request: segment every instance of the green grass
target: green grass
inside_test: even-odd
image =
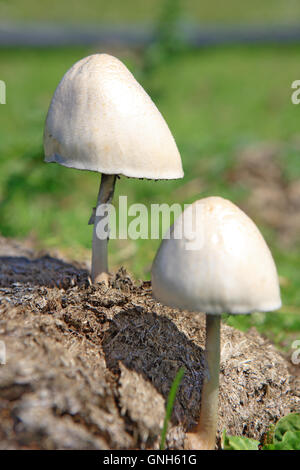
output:
[[[167,401],[164,422],[161,434],[160,450],[164,450],[165,448],[165,441],[169,423],[172,415],[175,400],[176,396],[178,390],[185,373],[185,372],[184,368],[180,368],[175,377],[172,383],[171,388],[169,392]]]
[[[291,82],[298,78],[300,47],[248,47],[231,47],[185,53],[164,62],[147,77],[141,71],[139,58],[128,52],[121,57],[150,93],[169,124],[181,152],[185,174],[184,180],[154,182],[121,178],[117,183],[115,196],[128,195],[128,203],[139,202],[147,204],[169,202],[189,203],[206,195],[218,195],[229,198],[239,205],[247,196],[246,188],[229,182],[223,176],[230,169],[238,152],[249,145],[265,141],[280,142],[285,150],[286,178],[299,178],[299,157],[292,144],[299,140],[299,122],[300,106],[291,105]],[[0,229],[3,235],[20,238],[32,235],[41,247],[61,248],[75,258],[89,256],[92,229],[87,223],[98,192],[99,175],[67,169],[57,165],[43,163],[42,140],[44,120],[51,97],[62,75],[77,59],[97,51],[84,48],[72,49],[19,49],[0,50],[0,79],[5,81],[7,86],[7,105],[0,105]],[[297,247],[288,251],[280,247],[274,233],[267,227],[260,226],[274,254],[280,275],[288,281],[281,287],[284,304],[281,313],[239,318],[231,317],[228,321],[242,329],[254,325],[278,344],[289,350],[291,338],[300,333],[300,288],[299,251]],[[123,263],[136,277],[149,278],[151,263],[159,244],[159,240],[115,241],[110,242],[110,258],[113,269]]]
[[[165,2],[161,0],[142,1],[138,0],[114,0],[110,2],[103,0],[85,0],[85,2],[78,0],[45,0],[41,1],[37,0],[0,0],[0,15],[1,21],[44,21],[48,22],[57,21],[72,23],[85,22],[104,22],[112,23],[145,21],[147,22],[155,20]],[[226,23],[230,24],[237,23],[286,23],[299,21],[300,9],[298,2],[294,0],[272,0],[271,4],[260,0],[254,0],[246,3],[239,0],[215,0],[199,2],[198,0],[182,0],[183,18],[189,20],[204,23]]]

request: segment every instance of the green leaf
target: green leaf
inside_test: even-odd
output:
[[[286,431],[281,441],[276,441],[272,444],[267,445],[263,447],[263,450],[300,450],[300,431]]]
[[[231,436],[227,435],[225,430],[224,429],[223,436],[223,450],[258,450],[259,442],[259,441],[252,439],[244,437],[238,436]]]
[[[300,450],[300,413],[292,413],[284,417],[279,420],[275,427],[274,435],[273,439],[273,443],[263,446],[263,450]]]
[[[292,413],[280,419],[276,425],[275,429],[274,438],[274,443],[279,442],[283,440],[286,433],[288,432],[297,433],[300,429],[300,413]]]
[[[165,440],[167,432],[168,424],[171,417],[177,392],[177,391],[182,380],[185,372],[184,368],[180,368],[175,377],[172,384],[168,397],[165,416],[164,423],[161,435],[160,450],[164,450],[165,444]]]

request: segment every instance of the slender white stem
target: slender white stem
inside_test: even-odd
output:
[[[195,428],[191,432],[186,434],[185,449],[196,449],[209,450],[215,448],[217,427],[218,413],[219,380],[220,360],[220,315],[207,315],[206,316],[206,360],[208,368],[209,376],[205,381],[202,388],[201,399],[201,407],[199,421]]]
[[[92,251],[92,266],[91,275],[93,284],[104,281],[108,285],[108,254],[107,252],[109,236],[109,232],[107,230],[107,235],[103,240],[97,236],[97,224],[107,216],[100,213],[104,211],[99,211],[99,206],[109,204],[113,197],[116,178],[116,175],[108,175],[102,174],[100,186],[97,201],[97,205],[95,213],[93,234]]]

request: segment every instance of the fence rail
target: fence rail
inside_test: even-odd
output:
[[[103,25],[88,25],[78,26],[46,24],[0,24],[0,47],[40,47],[86,45],[121,45],[138,48],[147,45],[154,40],[155,36],[154,28],[148,25],[127,25],[118,27]],[[257,26],[221,27],[196,26],[185,24],[179,28],[179,33],[185,42],[193,47],[203,47],[227,44],[285,44],[300,43],[300,25],[285,25],[271,26],[261,25]]]

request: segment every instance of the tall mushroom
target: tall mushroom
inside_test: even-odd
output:
[[[98,172],[102,174],[95,215],[93,219],[94,225],[92,253],[92,282],[107,281],[108,275],[107,246],[108,235],[101,238],[97,235],[97,225],[103,218],[103,204],[108,204],[112,199],[117,175],[158,180],[182,178],[183,173],[180,155],[173,137],[164,119],[151,99],[122,62],[116,58],[106,54],[94,54],[83,59],[73,65],[66,73],[59,84],[52,99],[45,124],[44,139],[45,161],[58,163],[67,167]]]
[[[168,306],[206,313],[206,359],[209,377],[204,383],[202,390],[200,415],[198,423],[194,429],[186,435],[185,445],[186,449],[214,449],[217,429],[220,349],[220,315],[224,312],[231,314],[248,314],[254,311],[272,311],[281,307],[280,292],[276,268],[271,254],[259,230],[249,217],[231,202],[219,197],[209,197],[193,203],[179,216],[171,228],[169,238],[162,241],[152,267],[152,286],[154,298]]]

